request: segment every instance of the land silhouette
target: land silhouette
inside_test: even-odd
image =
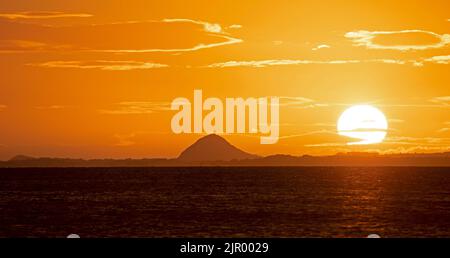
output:
[[[232,145],[222,137],[215,134],[211,134],[201,138],[194,143],[183,151],[177,159],[177,160],[181,161],[190,162],[213,161],[226,161],[239,160],[254,159],[259,158],[259,156],[247,153],[248,152],[243,151]]]
[[[177,158],[169,159],[159,158],[137,159],[79,159],[44,157],[34,157],[23,155],[18,155],[6,161],[0,161],[0,167],[117,167],[172,167],[195,166],[416,166],[439,167],[450,167],[450,152],[436,153],[392,154],[365,153],[361,152],[339,153],[334,155],[322,156],[313,156],[309,155],[297,156],[279,154],[263,157],[246,152],[234,146],[220,136],[213,134],[202,137],[183,151]]]

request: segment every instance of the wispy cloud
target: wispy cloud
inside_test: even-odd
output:
[[[311,124],[307,124],[307,126],[320,127],[329,127],[336,128],[336,123],[313,123]]]
[[[403,101],[398,103],[392,102],[388,102],[380,100],[375,102],[369,103],[367,104],[372,104],[378,106],[378,107],[401,108],[449,108],[450,106],[450,96],[440,96],[429,99],[414,100],[413,102]],[[392,119],[392,122],[396,123],[403,122],[403,120],[396,119]]]
[[[231,25],[227,28],[234,29],[238,29],[242,28],[242,25],[238,24],[235,24]]]
[[[310,144],[306,144],[303,146],[308,147],[345,147],[349,145],[346,143],[339,143],[329,142],[331,143],[326,143]]]
[[[415,60],[413,63],[414,66],[418,66],[419,67],[424,66],[425,63],[438,64],[445,65],[450,64],[450,55],[447,55],[443,56],[434,56],[427,58],[423,58],[419,60]]]
[[[444,122],[445,127],[441,128],[436,131],[439,133],[450,132],[450,122]]]
[[[440,34],[429,31],[423,30],[410,30],[388,31],[373,31],[361,30],[359,31],[352,31],[345,34],[345,37],[351,39],[354,43],[355,46],[364,46],[369,49],[399,50],[401,51],[416,50],[422,50],[440,48],[447,46],[450,42],[450,34]],[[435,43],[421,44],[396,45],[376,43],[375,39],[380,36],[410,35],[414,35],[415,34],[420,34],[433,37],[439,41]]]
[[[48,106],[37,106],[34,108],[41,110],[59,110],[69,108],[73,106],[61,105],[50,105]]]
[[[424,61],[429,62],[440,64],[449,64],[450,62],[450,55],[445,55],[447,56],[432,56],[434,57],[424,59]]]
[[[450,96],[440,96],[438,97],[432,98],[430,101],[439,105],[446,106],[450,107]]]
[[[134,138],[136,137],[136,133],[132,133],[128,134],[115,134],[114,137],[119,141],[115,144],[113,145],[123,147],[135,145],[135,143]]]
[[[434,137],[421,137],[401,136],[389,136],[383,141],[387,144],[394,145],[416,145],[427,146],[432,147],[430,146],[441,147],[450,147],[450,138]]]
[[[152,131],[137,131],[123,134],[119,133],[114,135],[114,139],[115,137],[117,139],[117,143],[114,144],[114,146],[122,147],[126,147],[135,145],[137,144],[139,139],[136,139],[139,137],[145,135],[152,134],[156,135],[154,134],[162,135],[167,134],[170,132]]]
[[[184,22],[196,24],[203,26],[204,31],[208,32],[221,34],[224,33],[224,32],[221,25],[217,23],[211,23],[203,21],[195,20],[191,19],[179,18],[175,18],[171,19],[164,19],[161,21],[168,23],[180,23],[178,22],[184,23]]]
[[[436,131],[439,133],[449,132],[450,130],[450,128],[448,127],[443,127],[445,128],[441,128]]]
[[[328,135],[336,135],[336,131],[332,130],[322,129],[324,130],[318,130],[306,132],[296,134],[284,135],[279,137],[279,139],[286,139],[303,137],[308,136],[315,135],[319,135],[323,134]]]
[[[4,108],[5,110],[7,106],[5,105],[0,104],[0,111],[4,110]]]
[[[429,99],[415,100],[409,104],[407,101],[403,102],[397,103],[390,101],[379,100],[375,101],[369,101],[357,103],[331,102],[314,100],[309,98],[292,96],[279,96],[280,100],[279,107],[284,107],[300,109],[313,108],[324,108],[349,107],[356,104],[362,104],[373,105],[378,107],[401,108],[450,108],[450,96],[440,96]],[[389,119],[389,123],[402,123],[406,121],[396,118]],[[312,125],[320,125],[318,124],[309,124]]]
[[[0,53],[59,51],[57,50],[84,52],[109,53],[177,53],[195,51],[240,43],[244,40],[231,36],[220,24],[196,20],[175,18],[171,19],[136,21],[131,21],[101,24],[62,26],[46,26],[38,24],[18,23],[7,21],[0,21],[11,29],[0,35]],[[150,37],[142,38],[144,34]]]
[[[308,98],[302,97],[283,96],[279,96],[280,101],[279,106],[302,106],[309,105],[315,102],[314,100]]]
[[[290,59],[280,59],[258,60],[236,60],[224,62],[215,63],[207,65],[201,67],[212,68],[246,67],[263,68],[273,66],[305,65],[332,65],[355,64],[374,63],[389,64],[404,65],[408,64],[419,67],[424,66],[425,63],[444,64],[450,64],[450,55],[446,56],[435,56],[427,58],[422,58],[415,60],[405,60],[384,58],[374,59],[351,59],[329,60],[312,60]]]
[[[28,65],[41,67],[52,68],[66,68],[89,69],[97,69],[109,71],[125,71],[134,70],[149,69],[169,67],[168,65],[164,64],[149,62],[127,61],[116,61],[98,60],[93,61],[52,61],[41,63],[33,63]]]
[[[325,44],[321,44],[311,49],[314,51],[318,51],[317,50],[330,48],[330,46]]]
[[[240,61],[231,61],[216,63],[211,64],[203,67],[212,68],[216,68],[239,67],[246,67],[263,68],[271,66],[301,65],[314,64],[348,64],[371,63],[399,64],[405,64],[407,61],[392,59],[379,59],[357,60],[305,60],[283,59],[272,59],[270,60],[262,60]]]
[[[127,102],[123,102],[117,103],[117,107],[113,109],[105,109],[99,110],[100,113],[107,114],[116,114],[120,115],[125,114],[149,114],[161,111],[166,111],[171,110],[170,108],[171,103],[167,102],[133,102],[129,101]]]
[[[28,52],[51,51],[55,51],[70,50],[72,46],[68,45],[54,45],[36,41],[22,40],[4,40],[0,39],[0,53],[19,53]]]
[[[410,153],[415,153],[413,154],[421,153],[442,152],[446,152],[450,150],[450,146],[428,146],[419,145],[415,146],[409,146],[411,147],[405,146],[401,146],[396,148],[392,148],[384,150],[377,151],[381,154],[389,154]]]
[[[61,18],[81,18],[92,17],[93,15],[85,13],[74,13],[54,12],[15,12],[11,13],[0,13],[0,18],[10,19],[14,20],[15,19],[42,19]]]
[[[222,46],[236,44],[244,41],[241,39],[232,37],[227,34],[223,29],[221,25],[217,23],[211,23],[203,21],[181,18],[173,18],[169,19],[164,19],[160,22],[167,23],[189,23],[199,25],[203,27],[203,31],[211,34],[211,36],[217,37],[222,39],[225,41],[214,43],[201,43],[196,45],[192,47],[184,48],[172,48],[164,49],[160,48],[144,49],[120,49],[98,50],[94,50],[92,51],[101,52],[126,53],[142,53],[165,52],[188,52],[195,51],[203,49],[213,48]]]
[[[226,40],[226,41],[218,43],[203,44],[203,43],[193,46],[195,47],[185,48],[180,48],[164,49],[160,48],[144,49],[114,49],[102,50],[98,49],[94,50],[87,50],[90,52],[94,52],[117,53],[147,53],[164,52],[168,53],[179,52],[186,52],[197,51],[203,49],[213,48],[228,45],[230,45],[243,42],[241,41],[243,40],[224,35],[220,37]]]
[[[382,143],[377,144],[378,147],[375,150],[371,145],[367,145],[367,149],[363,151],[376,152],[381,154],[396,153],[410,153],[433,152],[441,152],[450,150],[450,138],[428,137],[420,137],[398,136],[389,136],[389,133],[388,136]],[[321,143],[316,143],[303,145],[306,147],[342,147],[347,146],[346,143],[334,142],[325,142]],[[345,152],[345,149],[341,150]]]

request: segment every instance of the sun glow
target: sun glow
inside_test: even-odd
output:
[[[337,125],[338,134],[352,138],[359,139],[360,141],[347,142],[348,145],[352,145],[373,144],[382,142],[387,133],[388,125],[385,115],[378,109],[369,105],[355,105],[344,111],[339,118]]]

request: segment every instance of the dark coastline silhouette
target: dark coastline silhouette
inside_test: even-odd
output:
[[[387,154],[383,155],[376,153],[342,153],[326,156],[317,156],[305,155],[301,156],[283,155],[279,154],[262,157],[243,151],[232,145],[222,137],[217,135],[208,135],[201,138],[183,151],[181,153],[178,158],[170,159],[159,158],[153,159],[82,159],[60,158],[44,157],[37,158],[23,155],[18,155],[7,161],[0,161],[0,167],[168,167],[191,166],[417,166],[446,167],[450,166],[450,152],[436,153],[396,154]]]

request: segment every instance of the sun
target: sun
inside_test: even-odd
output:
[[[388,127],[387,119],[383,113],[378,109],[370,105],[355,105],[345,110],[339,118],[337,125],[338,134],[344,136],[360,140],[346,143],[352,145],[373,144],[382,142],[386,136]]]

